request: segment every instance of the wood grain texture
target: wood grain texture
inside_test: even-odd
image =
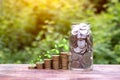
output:
[[[28,69],[28,66],[31,66],[28,64],[0,64],[0,80],[120,80],[120,65],[93,65],[93,71],[89,71],[83,72],[79,71],[65,70],[42,70],[32,69]]]

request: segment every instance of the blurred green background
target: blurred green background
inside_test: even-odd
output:
[[[42,59],[51,57],[51,54],[59,54],[59,52],[64,51],[69,51],[68,41],[71,28],[71,24],[75,23],[84,22],[88,22],[91,24],[91,28],[93,37],[94,45],[94,63],[97,64],[119,64],[120,62],[120,1],[118,0],[0,0],[0,63],[33,63],[37,61],[42,61]]]

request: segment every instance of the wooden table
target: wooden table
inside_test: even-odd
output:
[[[28,69],[29,64],[0,64],[0,80],[120,80],[120,65],[95,65],[93,66],[94,70],[92,71],[83,72],[79,71],[65,70],[40,70],[32,69],[34,70]]]

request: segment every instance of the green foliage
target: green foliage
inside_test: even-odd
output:
[[[68,52],[69,51],[68,40],[66,40],[65,38],[61,40],[60,41],[55,43],[52,49],[41,52],[42,54],[34,59],[30,61],[32,62],[30,63],[40,62],[44,60],[42,59],[51,59],[52,55],[59,55],[61,51],[62,52]]]
[[[120,4],[118,0],[113,0],[109,1],[107,0],[103,1],[99,0],[92,0],[94,1],[88,0],[2,0],[0,3],[0,63],[33,63],[37,61],[42,62],[44,58],[51,58],[51,55],[55,54],[59,54],[60,52],[69,51],[69,35],[71,27],[70,26],[74,23],[84,22],[88,22],[91,23],[91,27],[93,36],[94,48],[94,63],[103,63],[108,64],[106,63],[113,64],[120,63],[119,54],[120,56],[120,14],[119,16],[120,10]],[[95,13],[94,14],[95,10],[100,10],[100,13]],[[98,3],[101,2],[105,2],[101,4]]]

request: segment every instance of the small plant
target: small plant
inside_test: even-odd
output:
[[[53,54],[51,55],[59,55],[59,53],[60,53],[58,49],[52,49],[49,51]]]
[[[45,58],[50,59],[51,58],[51,54],[50,51],[46,51],[46,52],[44,56]]]
[[[41,63],[43,62],[42,56],[40,56],[37,58],[38,62],[42,62]]]
[[[31,65],[32,64],[36,62],[43,62],[44,59],[51,59],[52,55],[59,55],[61,51],[62,52],[68,52],[69,51],[68,42],[66,39],[62,39],[61,41],[60,39],[60,42],[55,44],[53,49],[47,51],[42,54],[35,59],[31,61]]]
[[[65,38],[61,40],[57,46],[59,46],[56,48],[62,52],[68,52],[69,50],[68,42]]]

